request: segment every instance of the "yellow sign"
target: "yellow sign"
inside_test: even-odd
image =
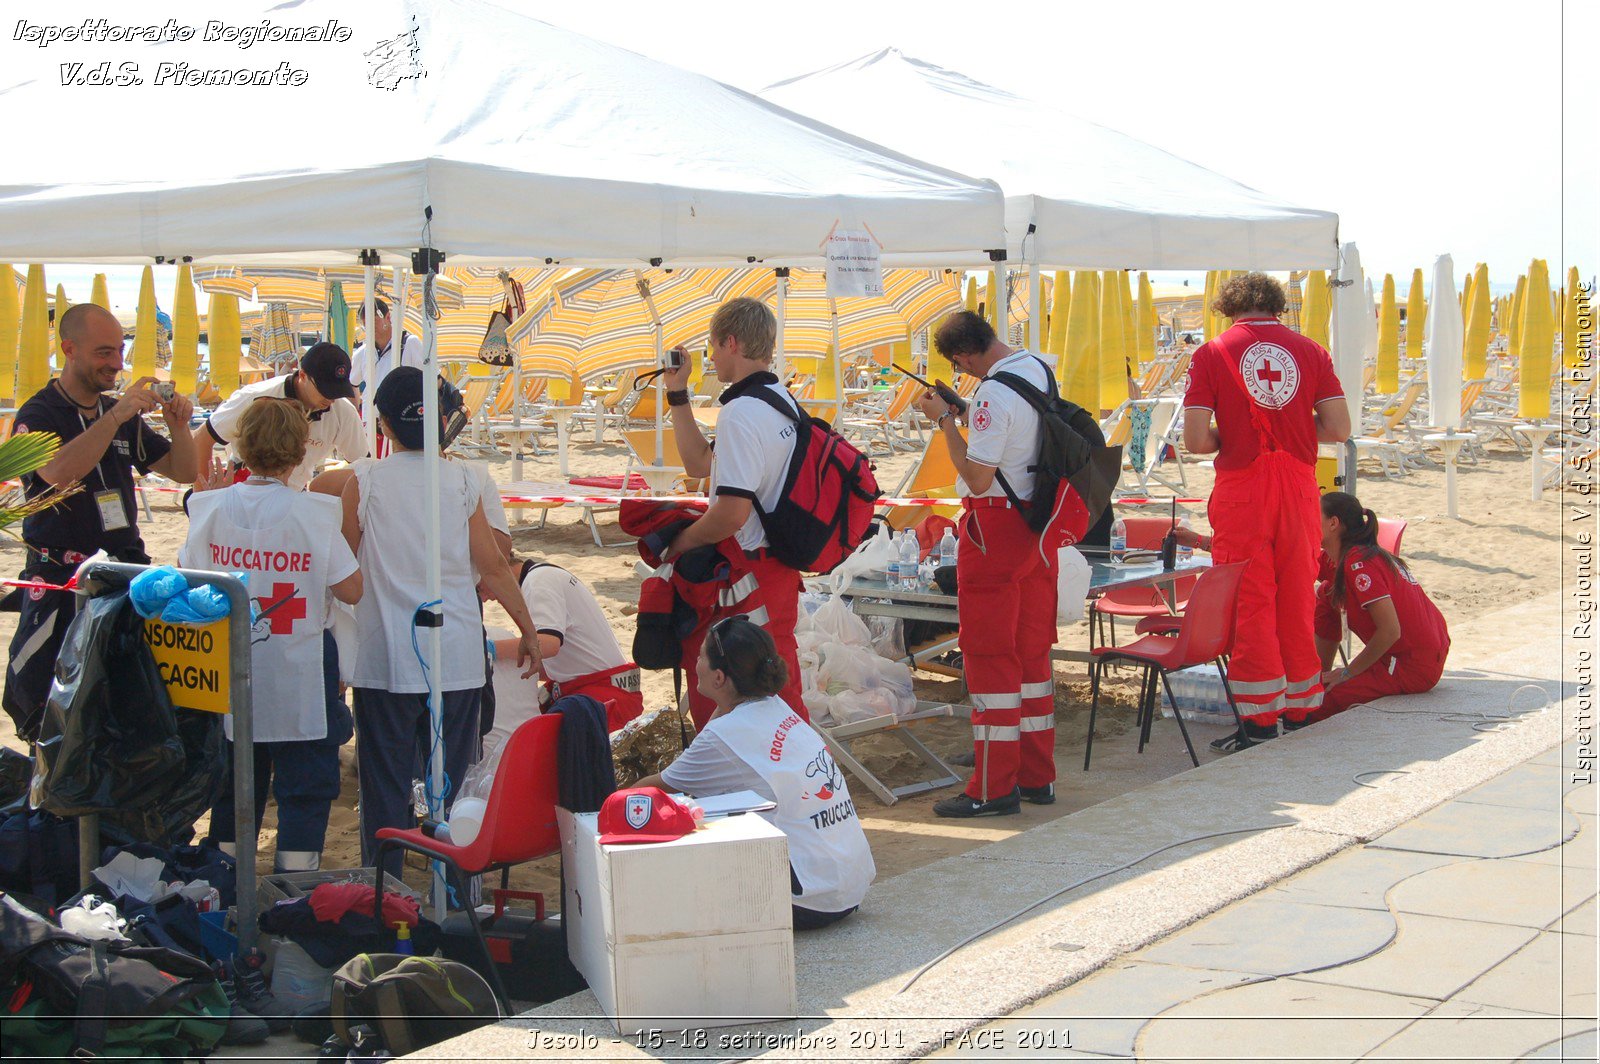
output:
[[[173,704],[178,707],[225,714],[229,709],[229,655],[226,622],[201,627],[166,623],[152,619],[145,623],[146,636]]]

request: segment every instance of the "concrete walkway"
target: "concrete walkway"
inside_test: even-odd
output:
[[[969,1059],[1303,1060],[1596,1060],[1596,787],[1572,783],[1578,748],[1570,744],[1532,759],[1401,826],[1206,918],[1001,1021],[968,1033],[936,1056]]]
[[[1360,709],[991,844],[876,885],[860,914],[832,928],[796,937],[800,1020],[712,1029],[707,1040],[646,1046],[617,1034],[586,992],[432,1048],[432,1059],[909,1059],[956,1049],[963,1034],[1040,1024],[1033,1012],[1053,1009],[1073,1036],[1007,1050],[1006,1057],[1143,1055],[1155,1059],[1355,1059],[1396,1039],[1393,1058],[1406,1059],[1427,1032],[1486,1027],[1459,1014],[1476,1009],[1506,1009],[1541,1027],[1516,1052],[1583,1035],[1583,1023],[1570,1030],[1548,999],[1533,1000],[1531,976],[1566,942],[1593,948],[1593,787],[1563,793],[1556,751],[1574,736],[1575,691],[1560,683],[1561,642],[1551,597],[1477,620],[1483,630],[1458,645],[1496,650],[1456,654],[1439,689]],[[1184,1034],[1218,1001],[1248,1021],[1207,1020],[1203,1039]],[[1569,1015],[1594,1015],[1593,987],[1574,978]],[[1433,1059],[1505,1059],[1483,1037],[1474,1056],[1426,1053]],[[1074,993],[1108,995],[1085,1007],[1056,1004]],[[1484,944],[1468,947],[1466,934],[1486,928]],[[973,1058],[999,1055],[974,1045]]]

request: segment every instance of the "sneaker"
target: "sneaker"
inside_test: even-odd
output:
[[[1286,733],[1303,729],[1314,723],[1311,719],[1307,718],[1296,721],[1285,716],[1281,720],[1282,731]]]
[[[1211,748],[1220,753],[1231,753],[1263,743],[1279,736],[1277,723],[1267,726],[1256,725],[1246,721],[1241,729],[1221,738],[1214,740],[1210,743]]]
[[[264,1020],[272,1033],[278,1033],[288,1029],[292,1019],[291,1015],[270,992],[265,976],[265,958],[256,948],[246,952],[237,953],[232,961],[231,971],[239,1002],[245,1009]]]
[[[1010,794],[983,801],[970,797],[964,793],[936,802],[933,807],[935,814],[941,817],[952,818],[969,818],[991,815],[1012,815],[1020,812],[1020,792],[1015,788]]]
[[[240,1003],[235,981],[230,970],[220,962],[212,967],[229,1003],[229,1016],[226,1028],[220,1042],[225,1045],[243,1045],[258,1044],[267,1040],[271,1032],[266,1022],[244,1008]]]
[[[1035,805],[1049,805],[1054,804],[1056,800],[1052,782],[1038,787],[1018,787],[1021,799]]]

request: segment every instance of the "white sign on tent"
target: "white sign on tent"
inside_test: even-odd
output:
[[[826,242],[826,291],[830,299],[857,297],[883,297],[884,288],[879,245],[869,230],[834,228]]]

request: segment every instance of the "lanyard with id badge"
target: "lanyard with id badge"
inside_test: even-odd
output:
[[[130,520],[120,492],[109,487],[104,472],[98,462],[95,467],[96,478],[100,481],[101,490],[95,492],[93,496],[101,527],[104,532],[115,532],[130,528]],[[83,431],[87,432],[89,424],[79,411],[78,415]],[[111,446],[115,447],[116,442],[115,437]],[[103,410],[99,416],[106,416]]]

